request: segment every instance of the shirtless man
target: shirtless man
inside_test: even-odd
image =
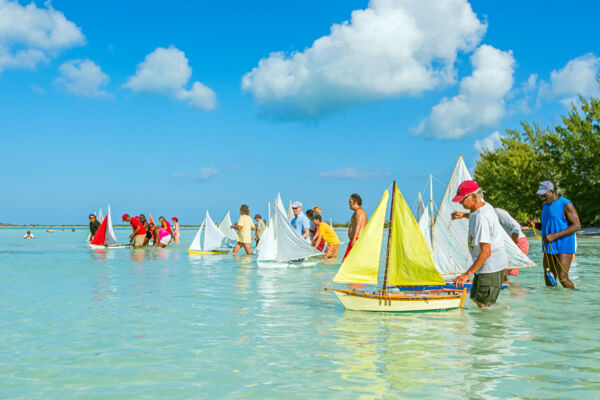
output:
[[[357,194],[355,193],[350,196],[349,203],[349,208],[355,212],[352,216],[350,225],[348,229],[348,237],[350,241],[344,256],[344,260],[348,255],[352,248],[360,236],[363,230],[367,223],[367,215],[362,207],[362,198]]]

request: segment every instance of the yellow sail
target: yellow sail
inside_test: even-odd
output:
[[[445,285],[444,279],[436,269],[429,249],[422,233],[413,215],[398,188],[396,187],[393,201],[394,205],[392,222],[390,231],[392,235],[390,245],[388,273],[388,286],[405,285]]]
[[[345,283],[359,283],[376,285],[380,259],[382,239],[389,192],[386,190],[377,208],[371,217],[358,240],[355,244],[347,258],[345,259],[332,282]]]

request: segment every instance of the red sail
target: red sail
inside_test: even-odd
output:
[[[104,219],[101,225],[96,233],[92,239],[91,244],[96,245],[105,245],[105,239],[107,224],[107,222],[108,214]]]

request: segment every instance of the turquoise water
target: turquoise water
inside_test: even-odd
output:
[[[332,293],[322,291],[336,272],[338,264],[306,269],[257,269],[254,257],[225,255],[196,258],[188,257],[186,249],[195,232],[184,229],[182,243],[172,248],[157,250],[92,250],[85,244],[86,230],[49,233],[34,229],[35,240],[23,240],[24,229],[0,229],[2,319],[0,323],[0,398],[237,398],[323,398],[356,399],[439,397],[451,399],[474,398],[600,398],[600,335],[597,323],[600,312],[600,239],[579,239],[578,263],[571,275],[578,291],[545,288],[539,269],[522,270],[515,286],[503,292],[497,306],[483,311],[468,303],[464,310],[419,314],[388,314],[345,311]],[[540,263],[540,242],[532,241],[531,258]],[[130,231],[118,229],[117,236],[124,239]]]

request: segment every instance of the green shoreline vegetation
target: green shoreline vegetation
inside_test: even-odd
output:
[[[540,218],[542,204],[536,192],[539,183],[546,180],[552,181],[558,187],[558,193],[572,201],[576,208],[583,226],[587,227],[600,225],[600,139],[600,99],[593,97],[586,99],[580,96],[578,106],[572,104],[566,115],[561,116],[562,123],[554,127],[542,128],[535,123],[521,122],[521,130],[506,129],[506,134],[497,148],[484,150],[475,168],[475,178],[486,193],[486,197],[494,206],[505,209],[521,222]]]

